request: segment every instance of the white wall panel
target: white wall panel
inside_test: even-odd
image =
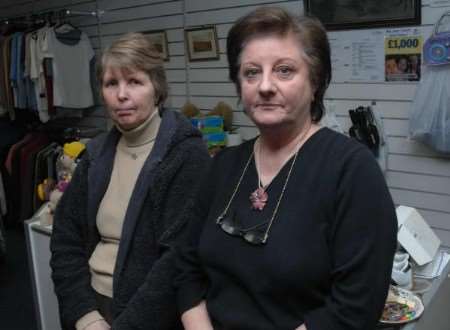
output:
[[[348,115],[348,110],[355,109],[360,106],[371,106],[377,114],[383,118],[400,119],[408,119],[411,105],[411,102],[407,101],[377,101],[375,106],[373,106],[371,100],[360,100],[338,99],[327,99],[326,103],[325,105],[327,109],[333,109],[334,105],[334,113],[342,115]]]
[[[167,70],[166,73],[167,78],[168,82],[185,82],[186,80],[186,72],[183,70]]]
[[[171,56],[169,60],[169,61],[164,62],[164,67],[167,69],[176,69],[185,70],[186,65],[184,56]]]
[[[413,140],[408,137],[391,137],[393,136],[387,138],[388,143],[389,147],[389,152],[397,154],[413,155],[418,156],[439,158],[444,156],[431,149],[427,146],[419,142]]]
[[[211,83],[196,83],[191,80],[190,88],[192,97],[193,96],[236,96],[236,89],[233,83],[229,82]]]
[[[185,50],[184,43],[180,43],[178,42],[176,43],[170,43],[169,46],[169,52],[170,56],[178,56],[183,55],[185,54]]]
[[[441,243],[442,247],[447,248],[449,248],[450,247],[450,243],[447,242],[450,242],[450,231],[436,227],[432,227],[432,228],[438,237],[441,241]]]
[[[425,174],[438,175],[443,176],[450,177],[450,168],[448,159],[422,157],[405,155],[390,154],[388,160],[388,169],[403,172],[401,171],[421,174]]]
[[[334,83],[327,89],[326,98],[337,99],[375,100],[376,101],[390,100],[409,101],[413,98],[417,84],[413,83],[407,83],[403,84],[397,83],[372,83],[368,84],[360,83]]]
[[[421,208],[449,213],[450,213],[450,196],[421,192],[420,191],[402,190],[394,188],[389,189],[396,204],[406,205],[418,208]]]
[[[134,20],[103,24],[103,22],[101,26],[102,30],[102,35],[121,34],[132,31],[140,31],[159,30],[183,27],[183,15],[173,15],[175,16],[160,17],[145,19]]]
[[[437,176],[399,172],[388,171],[386,176],[388,184],[391,188],[410,190],[415,191],[422,192],[426,192],[447,195],[445,196],[450,196],[450,177]]]
[[[220,9],[233,7],[237,7],[249,5],[255,5],[270,4],[274,3],[274,0],[229,0],[225,1],[221,0],[211,0],[207,1],[201,0],[186,0],[186,12],[199,11],[207,11],[216,9]]]
[[[92,25],[90,26],[86,26],[81,28],[92,40],[96,40],[93,38],[97,38],[99,37],[98,26],[96,25]],[[104,38],[103,34],[101,37],[102,41]]]
[[[409,125],[408,121],[404,120],[394,119],[383,119],[383,123],[385,132],[388,136],[404,136],[404,137],[408,136],[409,132]]]
[[[229,24],[217,24],[216,27],[217,33],[219,38],[226,38],[228,34],[228,33],[231,28],[233,24],[231,23],[227,23]]]
[[[255,126],[247,127],[242,126],[237,130],[244,140],[248,140],[253,138],[260,134],[258,130]]]
[[[233,120],[237,125],[242,126],[255,126],[253,123],[245,113],[241,111],[237,112],[234,112],[233,115],[234,120]]]
[[[166,32],[168,40],[168,42],[184,42],[184,30],[182,29],[170,29],[172,30],[167,30]]]
[[[171,83],[169,89],[169,94],[172,95],[178,96],[182,95],[185,96],[186,94],[186,83]]]
[[[190,76],[190,81],[193,82],[220,82],[227,81],[228,79],[228,69],[216,69],[212,70],[208,69],[191,69],[189,74]]]
[[[205,12],[187,13],[186,18],[186,26],[195,26],[209,24],[227,23],[234,22],[238,18],[244,15],[259,6],[249,6],[247,7],[231,8],[216,10],[212,10]],[[278,2],[277,4],[282,7],[293,13],[301,13],[303,10],[302,2],[296,1],[290,2]],[[246,3],[243,0],[242,3]]]
[[[447,213],[432,211],[425,209],[418,209],[420,213],[427,221],[431,226],[435,228],[439,228],[450,231],[450,220],[449,222],[450,214],[448,213]],[[445,245],[450,246],[450,243]]]
[[[182,107],[186,102],[186,100],[187,100],[185,96],[170,96],[165,104],[166,107],[170,108],[174,108],[178,109]]]
[[[237,110],[237,101],[238,101],[237,97],[191,97],[191,99],[192,103],[202,110],[210,110],[214,108],[220,101],[226,102],[233,110]]]
[[[424,6],[422,9],[422,25],[434,25],[437,20],[439,19],[443,12],[443,11],[448,10],[448,8],[442,7],[432,7]]]
[[[136,7],[132,7],[124,9],[111,11],[106,11],[102,18],[102,23],[110,23],[122,21],[127,20],[132,20],[142,18],[154,18],[162,16],[167,16],[174,15],[182,13],[182,2],[172,2],[170,3],[166,3],[143,6]]]
[[[218,40],[219,48],[219,52],[223,54],[226,54],[227,50],[226,43],[226,39],[220,39]]]
[[[172,0],[134,0],[130,1],[118,0],[97,0],[98,4],[98,7],[104,10],[111,10],[127,8],[133,6],[138,6],[152,4],[159,4],[170,3],[174,1]]]
[[[192,69],[199,68],[209,68],[207,69],[219,68],[223,69],[223,68],[227,69],[228,65],[227,58],[225,54],[220,54],[220,58],[216,60],[210,61],[203,61],[193,62],[189,63],[189,67]]]

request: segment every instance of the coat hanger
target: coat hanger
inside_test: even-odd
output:
[[[54,28],[56,32],[63,33],[68,32],[74,30],[80,31],[79,30],[79,29],[73,25],[70,21],[67,20],[67,16],[71,14],[69,10],[60,10],[57,14],[57,19],[58,21]]]

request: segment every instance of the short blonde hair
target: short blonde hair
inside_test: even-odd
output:
[[[136,70],[145,72],[149,77],[155,90],[156,105],[160,106],[167,98],[168,94],[168,86],[162,59],[161,55],[148,37],[141,33],[127,33],[115,40],[103,53],[97,67],[97,79],[102,86],[105,72],[108,67],[114,67],[126,71],[132,71]]]

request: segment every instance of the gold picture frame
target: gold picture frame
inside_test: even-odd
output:
[[[150,39],[157,49],[161,54],[162,59],[165,61],[169,61],[169,52],[167,36],[166,32],[163,30],[160,30],[156,31],[145,31],[141,33],[143,33]]]
[[[219,47],[216,29],[215,26],[203,26],[205,27],[191,28],[185,30],[185,37],[186,47],[188,55],[189,61],[195,61],[214,60],[219,58]]]

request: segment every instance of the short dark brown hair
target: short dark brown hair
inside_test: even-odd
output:
[[[103,53],[100,61],[97,67],[97,79],[102,86],[105,72],[108,67],[114,67],[128,71],[136,70],[145,72],[149,77],[155,90],[155,103],[159,106],[167,99],[168,93],[168,85],[161,55],[148,37],[141,33],[127,33],[115,40]]]
[[[318,19],[306,16],[297,17],[290,14],[284,9],[277,7],[261,7],[240,18],[229,31],[227,41],[227,54],[229,66],[229,78],[235,83],[239,97],[241,96],[241,90],[239,78],[240,60],[240,56],[248,41],[254,38],[270,35],[274,35],[282,37],[292,34],[299,42],[305,55],[305,59],[309,65],[309,76],[310,82],[314,90],[314,99],[311,105],[311,117],[314,122],[320,121],[325,109],[323,101],[325,92],[331,80],[331,69],[330,48],[325,29]]]

